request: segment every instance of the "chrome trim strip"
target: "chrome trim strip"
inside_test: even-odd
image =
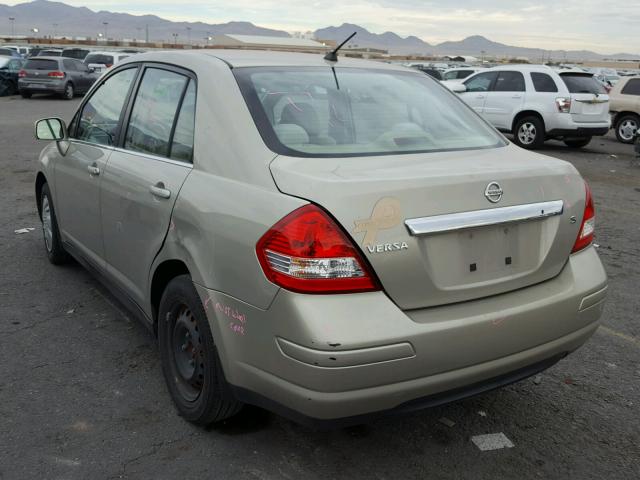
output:
[[[404,220],[411,235],[416,236],[432,234],[509,223],[535,220],[563,214],[563,200],[552,201],[520,205],[440,215]]]
[[[131,150],[126,149],[118,147],[114,147],[113,150],[117,152],[124,153],[131,155],[138,156],[149,159],[163,162],[181,166],[188,168],[193,168],[193,163],[177,160],[137,151]]]

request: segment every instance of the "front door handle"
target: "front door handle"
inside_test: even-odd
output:
[[[100,174],[100,170],[98,166],[94,162],[94,164],[87,166],[87,169],[91,175],[96,175],[96,176]]]
[[[159,182],[156,184],[151,186],[150,189],[150,193],[155,196],[159,198],[168,199],[171,197],[171,191],[165,188],[165,186],[163,182]]]

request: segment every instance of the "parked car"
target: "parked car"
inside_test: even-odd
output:
[[[0,57],[21,58],[23,57],[15,50],[14,49],[1,47],[0,50]]]
[[[19,45],[3,45],[2,49],[3,48],[8,48],[13,50],[17,52],[20,56],[24,58],[29,54],[30,48],[29,46]]]
[[[0,96],[13,95],[18,92],[18,74],[22,67],[23,61],[22,59],[9,57],[0,57]]]
[[[52,57],[61,56],[62,54],[62,49],[39,49],[37,53],[37,56],[45,56]]]
[[[28,59],[19,73],[19,91],[23,98],[29,98],[35,93],[42,93],[57,94],[66,99],[71,99],[77,94],[82,94],[87,92],[91,86],[97,79],[99,75],[78,60],[68,58],[39,56]]]
[[[67,48],[62,50],[61,57],[72,58],[83,61],[90,52],[90,49],[76,48]]]
[[[630,144],[634,142],[634,136],[638,133],[640,126],[640,76],[634,77],[624,77],[615,85],[610,93],[610,110],[612,118],[612,125],[615,130],[616,136],[620,142]]]
[[[96,72],[100,73],[132,55],[131,53],[111,52],[91,52],[85,57],[84,62],[88,67],[95,69]]]
[[[442,80],[442,75],[441,71],[437,69],[432,67],[419,66],[415,66],[411,68],[413,68],[420,71],[425,74],[429,75],[437,80]]]
[[[600,84],[594,80],[592,74],[580,71],[565,70],[555,71],[545,66],[517,66],[496,67],[472,75],[459,84],[450,87],[460,95],[462,99],[500,131],[513,134],[515,143],[523,148],[536,149],[549,139],[561,139],[568,147],[577,148],[586,146],[594,136],[605,135],[610,128],[609,107],[609,98]]]
[[[109,70],[86,96],[68,125],[56,117],[36,123],[36,137],[52,141],[39,156],[35,189],[47,257],[55,265],[74,257],[94,271],[158,337],[159,352],[167,387],[182,417],[197,424],[208,424],[235,415],[244,403],[260,405],[301,421],[349,423],[383,411],[404,411],[445,403],[511,383],[545,369],[583,344],[597,330],[607,287],[606,273],[592,245],[595,215],[591,193],[579,173],[570,163],[517,148],[434,79],[400,66],[346,58],[328,64],[322,56],[298,53],[206,50],[202,51],[147,53],[127,59]]]
[[[453,68],[445,71],[442,77],[442,81],[444,82],[448,81],[453,82],[459,82],[472,74],[485,69],[481,68],[469,67],[461,67],[459,68]]]

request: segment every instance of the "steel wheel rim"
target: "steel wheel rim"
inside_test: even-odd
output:
[[[529,122],[526,122],[521,125],[518,131],[518,137],[521,143],[527,145],[532,144],[535,140],[537,133],[535,125]]]
[[[625,120],[620,124],[618,128],[620,137],[627,141],[633,140],[634,137],[638,130],[638,123],[634,120]]]
[[[170,337],[174,374],[179,392],[185,400],[192,402],[196,401],[201,393],[204,381],[204,354],[200,335],[195,317],[188,307],[183,304],[174,310],[176,319]]]
[[[49,202],[48,197],[44,194],[42,202],[42,225],[45,244],[47,251],[51,252],[52,248],[53,236],[52,224],[51,211]]]

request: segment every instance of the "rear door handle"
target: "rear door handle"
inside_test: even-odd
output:
[[[171,191],[165,188],[165,186],[163,182],[159,182],[156,184],[151,186],[150,189],[150,193],[155,196],[159,198],[168,199],[171,197]]]
[[[94,164],[87,166],[87,169],[91,175],[96,175],[96,176],[100,174],[100,170],[98,166],[94,163]]]

